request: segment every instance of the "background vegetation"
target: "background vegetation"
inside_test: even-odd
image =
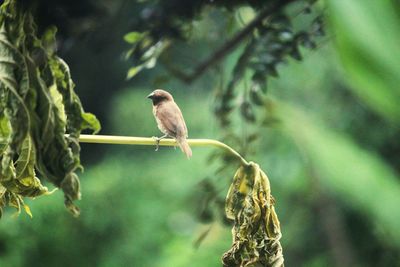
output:
[[[254,11],[235,2],[230,6],[219,0],[215,5],[189,4],[161,5],[162,1],[83,1],[73,4],[68,1],[38,1],[37,14],[40,31],[52,23],[58,27],[59,55],[69,64],[78,94],[85,109],[97,115],[102,124],[102,134],[142,136],[159,135],[151,111],[151,103],[144,97],[158,86],[170,91],[183,111],[191,138],[211,138],[222,139],[259,164],[269,176],[283,235],[282,240],[286,266],[400,266],[400,241],[399,220],[400,186],[399,182],[400,156],[399,54],[397,48],[400,38],[400,8],[397,1],[378,1],[368,0],[356,2],[328,0],[315,3],[310,14],[304,14],[305,4],[297,1],[287,7],[294,29],[310,29],[310,21],[323,13],[327,35],[312,40],[311,50],[304,46],[299,46],[302,62],[288,56],[276,66],[279,78],[267,73],[266,93],[261,93],[262,105],[250,104],[254,118],[249,120],[242,107],[253,82],[252,76],[254,69],[249,68],[235,85],[228,127],[215,112],[235,72],[234,67],[246,49],[249,40],[245,40],[234,50],[192,83],[186,83],[171,73],[171,64],[182,70],[190,69],[247,25],[256,16]],[[0,223],[0,266],[220,266],[220,257],[231,245],[230,226],[224,221],[219,204],[226,194],[233,174],[232,166],[210,156],[213,151],[206,148],[194,148],[194,158],[188,162],[178,149],[162,148],[157,153],[150,147],[82,145],[81,159],[86,171],[80,175],[83,199],[78,203],[82,212],[77,220],[64,210],[60,192],[28,202],[33,214],[32,220],[23,213],[16,219],[11,209],[6,210]],[[133,47],[123,39],[127,32],[157,29],[157,19],[144,25],[139,18],[153,10],[172,26],[165,31],[172,45],[158,64],[150,69],[145,69],[129,80],[125,80],[128,69],[139,64],[134,58],[126,61],[121,53]],[[184,37],[173,31],[177,23],[183,27]],[[257,1],[250,1],[255,11],[261,9]],[[227,170],[220,170],[221,165],[229,166]],[[207,232],[202,242],[196,242]]]

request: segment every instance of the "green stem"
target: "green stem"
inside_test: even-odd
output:
[[[90,143],[113,144],[136,145],[148,145],[155,146],[157,141],[153,138],[143,137],[117,136],[105,135],[87,135],[83,134],[79,136],[79,141],[83,143]],[[188,139],[188,144],[193,147],[198,146],[212,146],[224,149],[226,151],[240,160],[243,165],[247,165],[249,164],[239,153],[229,146],[219,141],[211,139]],[[177,146],[175,139],[161,139],[159,145],[162,146]]]

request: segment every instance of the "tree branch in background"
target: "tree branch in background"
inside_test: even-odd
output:
[[[209,68],[217,63],[222,59],[232,52],[232,50],[238,46],[248,35],[252,33],[254,29],[260,25],[264,19],[271,15],[276,13],[294,0],[287,0],[285,1],[275,2],[270,6],[264,9],[246,26],[240,31],[231,39],[225,43],[219,48],[213,52],[210,56],[200,63],[195,67],[192,73],[187,73],[168,64],[164,64],[168,71],[176,77],[187,83],[191,83],[199,77]]]

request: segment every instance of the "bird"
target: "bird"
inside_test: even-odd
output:
[[[151,99],[153,104],[153,114],[156,120],[158,128],[164,135],[161,137],[155,137],[156,141],[156,152],[158,149],[159,143],[161,139],[168,137],[174,138],[182,151],[186,155],[188,159],[192,156],[192,151],[187,141],[188,135],[188,131],[181,110],[175,102],[172,95],[168,92],[161,89],[157,89],[147,96],[147,98]]]

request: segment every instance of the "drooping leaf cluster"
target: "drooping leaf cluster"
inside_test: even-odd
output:
[[[228,218],[234,221],[234,225],[232,230],[233,238],[233,243],[230,249],[223,255],[222,260],[224,266],[234,267],[249,266],[260,266],[273,267],[283,266],[284,261],[280,239],[282,235],[280,229],[280,223],[274,208],[274,200],[272,196],[268,178],[265,173],[261,170],[258,164],[251,162],[246,166],[241,166],[237,171],[234,177],[227,196],[225,209]]]
[[[48,193],[47,187],[43,186],[43,179],[47,179],[64,192],[66,207],[75,215],[79,215],[79,210],[72,202],[80,198],[79,181],[75,171],[81,167],[79,157],[80,148],[78,142],[80,132],[84,129],[91,129],[96,132],[100,130],[100,125],[95,116],[89,113],[85,113],[78,97],[75,93],[68,66],[61,58],[57,57],[55,50],[55,28],[50,28],[39,39],[33,17],[29,11],[22,8],[17,0],[7,0],[0,6],[0,137],[0,209],[7,205],[16,207],[19,211],[24,202],[22,198],[39,196]]]

